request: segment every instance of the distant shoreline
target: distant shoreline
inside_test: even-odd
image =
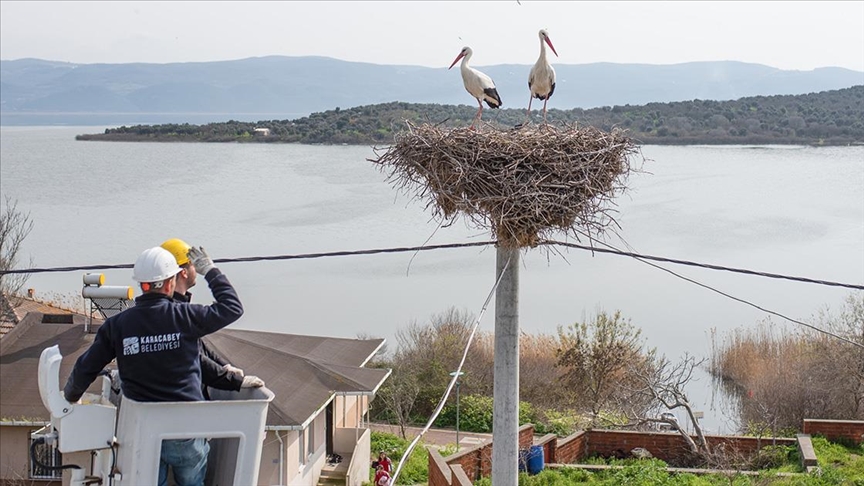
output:
[[[741,98],[733,101],[694,100],[685,102],[653,103],[642,106],[618,106],[589,109],[548,110],[549,124],[572,127],[591,126],[607,132],[621,130],[637,143],[645,145],[773,145],[840,146],[864,145],[864,85],[845,89],[800,95]],[[80,134],[76,140],[99,141],[290,143],[346,145],[388,145],[410,124],[430,123],[452,128],[470,126],[476,112],[475,106],[392,102],[343,109],[338,108],[295,119],[263,119],[253,122],[234,120],[208,124],[176,123],[123,126],[105,129],[102,133]],[[510,130],[525,123],[543,123],[539,111],[533,111],[529,120],[523,108],[484,110],[482,123],[492,129]]]

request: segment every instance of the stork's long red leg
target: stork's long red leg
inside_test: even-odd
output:
[[[544,124],[547,123],[546,118],[546,104],[548,100],[548,97],[544,100],[543,113]]]
[[[526,122],[530,119],[531,103],[532,105],[533,98],[533,94],[532,94],[530,95],[529,96],[529,103],[528,108],[526,112]]]
[[[476,122],[480,120],[482,116],[482,110],[483,108],[482,103],[478,98],[478,102],[479,106],[478,111],[475,115],[474,119],[470,128],[472,128],[473,129],[476,123]]]

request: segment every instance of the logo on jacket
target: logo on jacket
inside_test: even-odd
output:
[[[139,354],[140,350],[139,338],[136,336],[134,337],[128,337],[123,339],[123,354],[127,356],[134,354]]]
[[[180,348],[180,339],[181,333],[169,333],[164,334],[145,336],[136,336],[123,338],[123,355],[127,356],[142,353],[148,353],[166,351],[172,350]]]

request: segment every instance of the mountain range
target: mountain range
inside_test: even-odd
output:
[[[474,105],[474,101],[464,89],[458,69],[351,62],[322,57],[270,56],[227,61],[159,64],[134,63],[112,64],[79,64],[32,59],[0,60],[0,124],[73,124],[92,119],[98,124],[127,123],[131,120],[154,123],[181,122],[203,123],[233,119],[294,119],[314,112],[393,101]],[[548,107],[566,109],[693,100],[730,100],[748,96],[802,94],[864,85],[864,72],[832,67],[803,71],[783,70],[763,65],[729,61],[663,65],[599,63],[555,66],[558,84]],[[531,66],[510,64],[477,67],[493,78],[506,108],[528,107],[527,76]]]

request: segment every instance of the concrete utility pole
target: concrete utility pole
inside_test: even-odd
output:
[[[502,276],[496,292],[494,358],[492,483],[496,486],[518,486],[518,425],[519,403],[519,338],[518,297],[519,281],[518,276],[520,252],[519,248],[504,248],[498,244],[496,263],[496,278]]]

